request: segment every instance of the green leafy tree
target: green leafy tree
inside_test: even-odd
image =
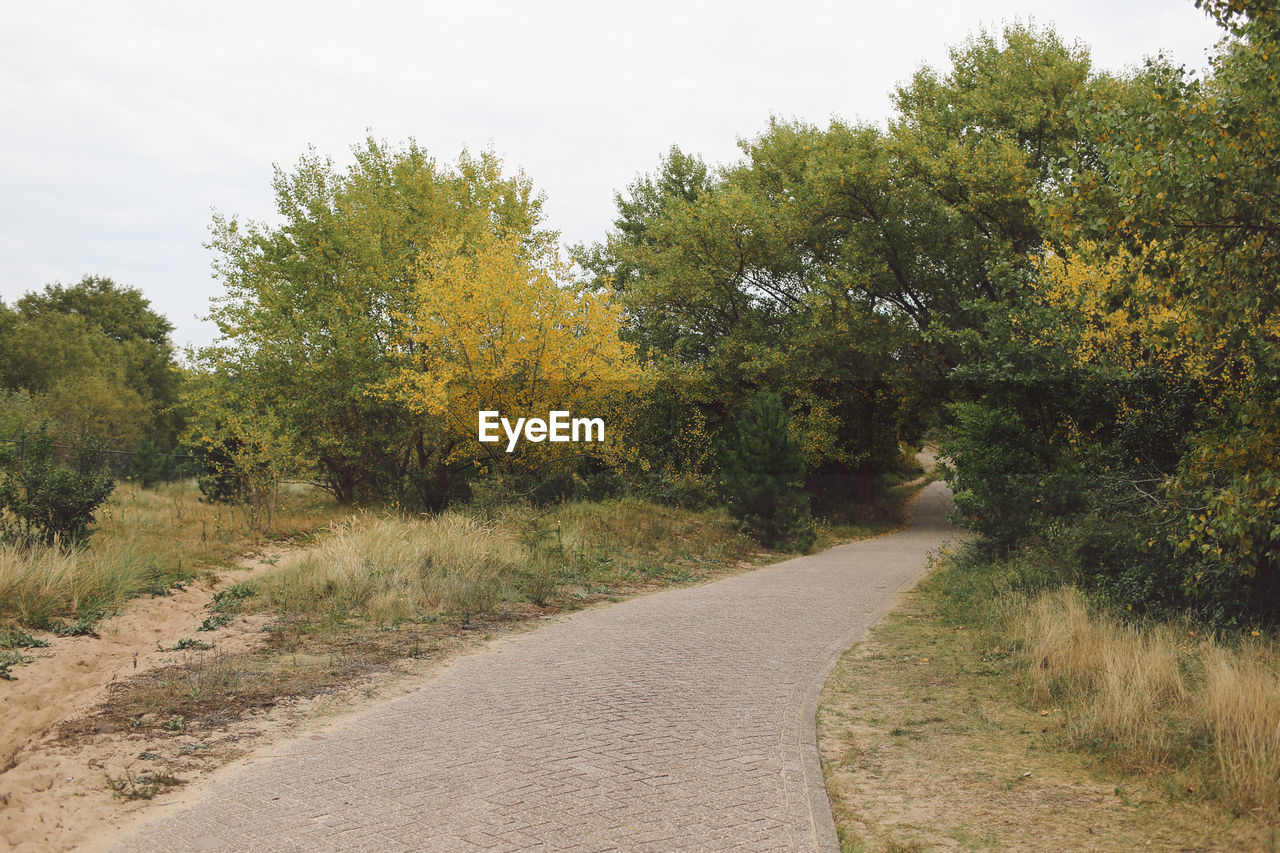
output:
[[[152,487],[162,482],[179,480],[191,476],[194,469],[188,463],[186,454],[165,454],[153,441],[144,438],[137,448],[129,464],[128,477],[141,483],[145,487]]]
[[[630,284],[643,276],[644,271],[635,255],[639,249],[655,247],[655,236],[650,233],[650,225],[658,220],[666,211],[680,204],[692,204],[714,181],[706,163],[699,156],[687,154],[673,145],[666,155],[661,158],[658,169],[653,174],[641,174],[627,189],[626,194],[616,192],[613,199],[619,215],[613,222],[614,229],[600,245],[576,247],[576,252],[585,267],[595,272],[599,278],[597,284],[605,284],[619,290],[626,290]]]
[[[177,405],[181,378],[169,338],[172,327],[136,289],[119,286],[109,279],[90,276],[73,286],[52,285],[18,299],[13,309],[0,309],[0,379],[8,389],[23,390],[36,399],[58,435],[69,441],[80,435],[95,435],[116,448],[131,449],[144,439],[166,448],[172,447],[181,421]]]
[[[814,195],[805,172],[805,153],[822,135],[810,128],[776,125],[752,150],[753,160],[710,179],[676,151],[663,160],[658,173],[640,178],[619,201],[618,228],[588,261],[601,282],[615,285],[624,299],[631,322],[629,335],[657,365],[655,430],[642,433],[654,439],[639,451],[653,471],[684,464],[668,458],[676,444],[666,439],[661,423],[704,426],[714,435],[726,430],[732,413],[753,388],[783,388],[798,418],[805,419],[805,456],[815,475],[834,482],[874,471],[881,463],[879,442],[885,431],[864,429],[871,420],[888,428],[887,444],[896,442],[896,398],[885,375],[893,367],[892,342],[901,324],[837,282],[837,270],[813,261],[810,214],[787,200]],[[677,403],[689,411],[669,411]]]
[[[198,486],[207,501],[242,506],[251,527],[265,532],[273,522],[279,499],[279,487],[285,476],[301,477],[311,473],[305,461],[294,455],[295,445],[272,409],[259,407],[256,395],[245,392],[246,381],[225,367],[214,369],[202,364],[205,369],[195,371],[187,384],[186,405],[188,418],[183,447],[196,461]]]
[[[741,143],[744,160],[713,173],[676,149],[618,198],[619,217],[605,243],[581,254],[600,282],[619,289],[628,307],[633,338],[657,363],[659,398],[683,400],[716,435],[727,429],[732,411],[757,388],[778,389],[796,421],[810,489],[826,508],[868,498],[897,460],[899,441],[914,439],[947,399],[947,373],[962,359],[960,335],[986,329],[990,315],[1016,307],[1035,263],[1030,253],[1043,244],[1044,217],[1036,205],[1066,153],[1089,148],[1070,112],[1096,85],[1086,53],[1048,31],[1013,25],[998,35],[984,33],[953,50],[949,71],[923,70],[896,94],[897,113],[887,128],[837,121],[825,128],[774,120],[760,136]],[[657,444],[641,451],[660,469],[664,450]]]
[[[221,386],[235,399],[233,409],[263,414],[275,424],[292,457],[313,464],[319,482],[343,502],[393,497],[419,507],[442,507],[458,486],[443,423],[437,417],[414,412],[384,393],[395,366],[416,353],[399,326],[413,311],[419,256],[444,237],[456,238],[459,252],[466,254],[481,236],[518,240],[534,254],[551,246],[556,235],[541,228],[541,200],[523,175],[505,176],[494,154],[462,154],[454,167],[439,164],[413,142],[398,149],[372,139],[354,149],[354,163],[344,171],[313,152],[302,157],[292,171],[277,169],[273,183],[281,225],[242,222],[219,215],[214,217],[210,247],[219,255],[214,268],[227,289],[212,313],[224,339],[200,355],[201,370],[222,377]]]

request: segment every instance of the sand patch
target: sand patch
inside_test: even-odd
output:
[[[47,849],[62,827],[79,822],[79,804],[100,799],[95,794],[106,789],[106,766],[115,755],[100,748],[89,756],[77,744],[59,743],[59,727],[83,716],[102,704],[114,684],[182,660],[194,652],[172,650],[182,639],[195,639],[228,654],[252,649],[263,641],[262,628],[268,620],[262,616],[238,616],[227,626],[211,631],[198,631],[216,591],[269,570],[277,563],[297,558],[304,548],[280,544],[211,579],[198,579],[164,596],[133,600],[122,613],[101,621],[96,627],[97,636],[58,637],[44,632],[32,632],[50,643],[49,647],[26,652],[36,660],[13,670],[15,680],[0,682],[0,716],[6,721],[0,734],[0,848]]]

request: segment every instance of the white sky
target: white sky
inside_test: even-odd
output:
[[[546,196],[549,222],[569,242],[599,240],[615,216],[611,197],[675,143],[715,164],[737,158],[736,140],[762,132],[770,114],[824,124],[833,116],[882,122],[889,112],[889,91],[923,63],[942,67],[947,48],[982,26],[1029,18],[1091,46],[1096,66],[1119,70],[1163,49],[1189,68],[1201,68],[1220,33],[1189,0],[1128,0],[922,2],[697,0],[674,2],[365,2],[75,3],[14,1],[0,8],[0,297],[10,303],[24,292],[98,273],[142,290],[176,326],[175,343],[207,344],[216,331],[198,318],[222,288],[211,276],[207,239],[211,210],[268,221],[274,212],[270,181],[273,162],[290,167],[310,143],[343,166],[367,130],[394,143],[413,137],[438,159],[451,162],[462,148],[494,148],[510,170],[523,169]]]

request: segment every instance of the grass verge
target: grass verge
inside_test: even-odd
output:
[[[1187,795],[1219,802],[1233,813],[1280,824],[1280,644],[1274,638],[1252,637],[1235,640],[1203,635],[1186,624],[1126,625],[1109,612],[1094,609],[1079,591],[1069,587],[1041,594],[1016,624],[1019,664],[1037,702],[1061,705],[1067,716],[1064,740],[1127,772],[1159,778],[1174,796]]]
[[[486,519],[451,511],[429,518],[362,515],[336,525],[322,543],[302,560],[261,577],[259,605],[290,620],[322,627],[356,619],[383,628],[406,622],[451,619],[466,625],[475,615],[503,613],[518,604],[572,606],[575,602],[662,584],[696,579],[762,551],[721,513],[681,511],[632,499],[591,503],[571,503],[544,509],[509,507]]]
[[[1232,642],[1200,635],[1187,625],[1126,625],[1066,586],[1049,553],[991,562],[966,551],[950,558],[839,663],[824,692],[819,715],[819,743],[833,809],[844,850],[1005,849],[1132,849],[1279,850],[1275,801],[1277,738],[1280,734],[1275,643],[1258,637]]]

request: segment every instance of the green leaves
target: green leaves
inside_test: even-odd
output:
[[[1055,519],[1071,519],[1091,530],[1104,518],[1112,544],[1073,554],[1091,581],[1138,612],[1155,601],[1183,606],[1220,625],[1280,619],[1280,567],[1277,563],[1276,401],[1280,384],[1280,242],[1276,188],[1280,183],[1280,48],[1273,12],[1248,2],[1204,2],[1237,36],[1220,47],[1211,74],[1198,79],[1159,60],[1124,78],[1097,78],[1062,103],[1078,142],[1060,144],[1046,174],[1053,182],[1026,189],[1046,239],[1015,303],[1002,311],[989,309],[984,333],[960,337],[971,402],[957,409],[952,437],[957,503],[991,539],[1007,544],[1037,534]],[[926,108],[949,116],[964,111],[964,102],[922,98]],[[936,81],[925,77],[920,90],[927,95]],[[1026,384],[1018,378],[1039,359]]]
[[[1168,502],[1161,511],[1165,542],[1175,553],[1185,591],[1198,606],[1233,620],[1272,613],[1280,597],[1280,482],[1280,413],[1273,402],[1252,404],[1248,423],[1220,427],[1198,435],[1193,451],[1187,454],[1166,486]]]
[[[166,319],[150,309],[149,302],[135,289],[120,286],[105,278],[87,276],[75,286],[51,285],[38,293],[29,293],[18,300],[13,311],[0,306],[0,379],[7,388],[25,390],[61,440],[72,441],[83,436],[95,436],[116,449],[130,449],[147,439],[167,448],[172,447],[181,417],[175,409],[181,378],[168,337],[171,327]]]
[[[924,70],[897,92],[898,113],[886,127],[837,121],[824,128],[774,119],[760,135],[742,142],[743,161],[713,171],[676,149],[618,198],[619,218],[605,243],[582,253],[600,285],[616,287],[629,309],[629,334],[657,364],[663,398],[687,401],[713,434],[728,435],[729,417],[758,388],[776,389],[794,424],[802,458],[810,470],[810,484],[865,481],[893,465],[901,438],[913,438],[946,400],[941,379],[958,362],[957,336],[978,329],[1020,301],[1046,226],[1038,204],[1068,153],[1087,149],[1070,112],[1098,86],[1084,49],[1066,45],[1051,32],[1012,25],[999,34],[985,33],[954,49],[949,71]],[[658,468],[669,455],[656,442],[644,452]]]
[[[65,466],[58,463],[54,439],[44,423],[33,436],[23,439],[19,458],[11,460],[8,470],[0,474],[0,539],[25,543],[59,544],[68,548],[88,538],[96,509],[109,497],[115,486],[114,479],[100,468],[98,448],[90,442],[69,449],[73,458]]]
[[[721,449],[722,494],[731,514],[742,522],[753,537],[768,547],[783,547],[805,552],[812,546],[815,532],[809,513],[809,498],[803,489],[804,467],[799,445],[791,433],[789,416],[778,394],[760,391],[745,402],[738,411]]]
[[[462,153],[454,166],[440,165],[412,141],[398,148],[370,139],[354,149],[355,163],[342,173],[312,150],[290,171],[277,169],[273,184],[282,224],[274,227],[215,215],[210,246],[219,256],[214,268],[227,287],[213,314],[225,341],[201,353],[202,368],[217,378],[218,390],[192,438],[218,448],[262,448],[248,464],[287,459],[305,470],[314,466],[318,480],[343,502],[394,497],[416,507],[439,508],[448,497],[452,473],[446,462],[452,447],[441,424],[391,400],[383,393],[399,358],[412,355],[418,345],[400,326],[416,306],[417,267],[422,252],[443,239],[455,240],[457,253],[471,253],[479,243],[496,238],[513,239],[535,254],[554,244],[555,234],[541,228],[541,201],[524,175],[504,176],[496,155]]]

